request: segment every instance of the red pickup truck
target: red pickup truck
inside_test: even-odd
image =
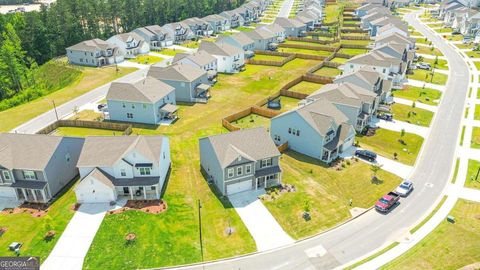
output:
[[[397,193],[393,192],[389,192],[389,193],[385,195],[376,202],[375,207],[378,211],[383,212],[387,212],[399,201],[400,197]]]

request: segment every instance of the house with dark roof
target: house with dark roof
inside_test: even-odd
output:
[[[179,63],[166,67],[155,65],[151,66],[147,75],[159,80],[175,88],[175,96],[177,101],[184,102],[194,102],[206,103],[210,95],[209,90],[212,82],[208,79],[208,75],[206,71],[188,64]]]
[[[160,199],[161,193],[169,173],[171,162],[168,136],[91,136],[86,138],[77,166],[79,170],[81,181],[74,189],[78,203],[101,203],[112,202],[122,197],[131,200],[143,200]]]
[[[120,48],[120,50],[124,52],[125,58],[134,58],[138,55],[147,54],[150,50],[150,46],[141,36],[134,32],[124,33],[115,35],[109,38],[107,42],[114,44]]]
[[[244,52],[242,49],[233,46],[227,43],[219,42],[214,42],[204,41],[200,43],[199,51],[203,51],[211,55],[217,59],[217,71],[223,73],[235,73],[239,71],[245,67]]]
[[[289,148],[295,151],[314,158],[326,163],[330,163],[338,157],[340,153],[344,152],[353,145],[355,134],[355,129],[349,122],[348,118],[333,102],[323,98],[320,98],[299,107],[295,109],[284,113],[272,118],[270,133],[274,141],[278,145],[288,143]]]
[[[211,36],[214,32],[211,24],[204,20],[197,17],[193,17],[184,20],[181,22],[188,26],[193,33],[198,37],[202,36],[207,37]]]
[[[200,154],[200,161],[201,167],[209,183],[213,183],[222,195],[228,195],[276,186],[280,184],[282,171],[279,165],[280,153],[268,133],[262,126],[258,128],[246,129],[233,132],[206,137],[199,140]]]
[[[138,28],[133,31],[142,37],[149,45],[151,50],[158,49],[156,50],[173,45],[174,39],[168,31],[157,25],[151,25],[147,26]]]
[[[142,123],[156,125],[164,123],[169,123],[178,118],[176,114],[177,110],[175,92],[175,88],[157,79],[148,76],[136,82],[112,82],[107,93],[108,114],[110,120],[126,122]]]
[[[116,45],[100,39],[93,39],[91,40],[83,41],[70,47],[66,48],[66,53],[70,64],[99,67],[124,62],[124,53],[126,52],[120,50]]]
[[[0,135],[0,198],[10,201],[15,205],[23,202],[44,203],[48,202],[78,175],[78,171],[76,165],[80,155],[84,142],[84,138],[23,134],[4,133]]]

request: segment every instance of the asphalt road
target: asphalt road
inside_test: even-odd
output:
[[[460,123],[463,115],[470,76],[468,67],[460,55],[443,40],[415,19],[413,13],[406,16],[405,20],[434,43],[435,47],[441,50],[448,60],[451,74],[448,81],[446,90],[431,127],[430,134],[426,140],[410,179],[415,183],[415,190],[408,198],[402,199],[400,205],[387,215],[380,214],[375,211],[370,211],[356,219],[324,234],[284,247],[274,250],[216,262],[184,267],[186,269],[295,269],[331,269],[349,262],[377,249],[387,242],[401,240],[411,227],[423,217],[441,195],[442,191],[450,180],[460,128]]]
[[[290,12],[293,6],[294,0],[285,0],[282,4],[282,6],[277,16],[278,17],[289,17]]]

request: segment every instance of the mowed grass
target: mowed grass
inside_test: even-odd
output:
[[[154,64],[160,62],[164,60],[163,58],[157,56],[147,55],[140,55],[133,59],[129,59],[128,61],[135,62],[135,63],[149,65]]]
[[[323,66],[325,67],[323,67],[316,71],[315,72],[314,74],[324,76],[330,77],[334,77],[341,74],[341,70],[337,69],[338,68],[334,68]]]
[[[397,103],[391,106],[391,107],[394,118],[396,120],[402,121],[422,126],[426,126],[426,127],[430,126],[434,113],[430,111],[402,104]]]
[[[480,244],[480,219],[477,218],[480,211],[480,203],[463,200],[459,200],[449,214],[455,217],[455,223],[451,223],[446,220],[444,220],[428,235],[416,245],[401,256],[381,268],[385,270],[434,269],[458,269],[470,264],[480,261],[479,242]]]
[[[470,51],[466,52],[467,56],[473,58],[480,58],[480,51]]]
[[[444,85],[446,84],[448,77],[448,75],[441,73],[435,72],[432,77],[432,72],[428,70],[415,69],[413,74],[409,74],[408,77],[410,79],[422,81],[435,84]]]
[[[351,55],[354,56],[361,54],[364,54],[368,52],[370,50],[366,49],[357,49],[345,48],[341,48],[338,52],[338,53]]]
[[[299,83],[288,89],[291,91],[306,94],[310,94],[321,88],[324,85],[315,83],[304,81],[303,81]]]
[[[183,53],[187,52],[184,50],[173,48],[174,49],[169,48],[165,48],[158,52],[161,54],[169,56],[174,56],[179,53]]]
[[[75,136],[79,137],[96,136],[118,136],[123,135],[122,132],[108,130],[102,129],[95,129],[76,127],[60,127],[54,131],[51,135],[60,136]]]
[[[253,60],[266,61],[274,61],[279,62],[283,61],[286,57],[279,56],[273,55],[266,55],[256,54],[253,58]]]
[[[480,149],[480,127],[473,127],[472,133],[471,148],[478,149]]]
[[[21,248],[21,256],[39,256],[42,262],[46,259],[60,237],[74,213],[72,208],[76,201],[75,195],[72,187],[74,182],[72,182],[59,197],[50,207],[46,215],[42,217],[35,217],[28,213],[9,214],[3,213],[0,214],[0,226],[8,229],[0,238],[0,256],[15,256],[15,253],[8,250],[8,246],[13,242],[19,242],[23,244]],[[55,230],[56,234],[52,240],[47,241],[43,238],[49,229],[44,225],[49,222],[51,225],[51,230]]]
[[[294,48],[285,48],[281,47],[283,48],[278,48],[279,53],[280,52],[291,53],[305,54],[310,55],[324,56],[328,56],[332,54],[332,52],[319,50],[315,50]]]
[[[480,120],[480,105],[476,105],[475,108],[474,115],[474,119],[476,120]]]
[[[270,126],[270,119],[266,117],[259,115],[255,114],[251,114],[247,116],[234,121],[231,123],[243,129],[248,129],[262,126],[266,129],[269,130]]]
[[[248,253],[256,250],[255,243],[235,211],[227,201],[217,196],[201,174],[198,141],[201,137],[228,132],[221,126],[221,119],[228,115],[238,112],[267,97],[272,95],[288,82],[303,74],[320,61],[296,59],[281,67],[273,67],[247,64],[246,71],[233,75],[219,74],[217,84],[210,89],[212,97],[207,104],[179,105],[179,119],[174,125],[157,127],[138,125],[133,130],[133,134],[164,135],[170,138],[172,169],[163,198],[168,205],[168,210],[163,214],[157,215],[125,213],[107,216],[101,226],[85,259],[84,269],[126,269],[160,267],[200,261],[200,247],[198,239],[198,218],[197,199],[202,202],[203,239],[205,260],[211,260]],[[133,232],[137,234],[138,244],[127,246],[124,239],[126,232]],[[225,233],[230,223],[234,229],[234,233],[229,236]],[[159,254],[153,257],[152,252]]]
[[[423,46],[418,46],[418,49],[416,49],[416,53],[423,54],[425,54],[437,56],[441,56],[443,55],[440,50],[436,49],[438,48]]]
[[[414,165],[415,161],[423,143],[423,138],[415,134],[406,133],[402,137],[400,132],[383,129],[377,129],[375,136],[357,136],[356,140],[359,142],[361,148],[367,149],[375,152],[380,155],[390,159],[394,159],[394,153],[397,153],[397,158],[399,162],[409,165]],[[405,144],[401,144],[400,140],[404,140]]]
[[[90,91],[98,87],[134,71],[137,69],[135,68],[131,68],[119,67],[118,73],[113,65],[108,67],[97,68],[85,67],[77,67],[83,73],[78,79],[69,85],[50,94],[43,97],[10,109],[0,112],[0,132],[6,132],[11,130],[25,122],[46,112],[53,109],[52,100],[58,106]],[[55,78],[55,73],[50,75]]]
[[[280,99],[281,107],[279,111],[284,112],[292,110],[298,107],[298,103],[302,100],[285,96],[280,96],[279,99]],[[268,129],[269,129],[270,119],[268,119],[268,126],[265,127]],[[268,108],[268,103],[262,106],[265,108]]]
[[[300,239],[325,230],[351,217],[349,210],[353,207],[367,208],[372,206],[379,197],[399,184],[402,179],[383,170],[378,173],[379,183],[372,183],[372,173],[368,164],[360,161],[348,161],[350,165],[345,162],[346,167],[340,171],[326,167],[317,160],[290,150],[282,155],[280,162],[282,167],[282,182],[296,186],[296,192],[286,193],[271,201],[265,199],[263,202],[285,231],[295,239]],[[310,207],[311,221],[305,221],[302,216],[305,201],[309,201]],[[351,198],[353,203],[350,208],[349,204]]]
[[[426,104],[431,105],[438,105],[438,101],[441,99],[442,92],[434,89],[426,88],[411,86],[407,85],[401,90],[396,90],[393,92],[395,97],[416,101]]]
[[[471,159],[469,159],[468,165],[468,169],[466,179],[465,186],[471,188],[480,189],[480,161]]]
[[[437,63],[435,68],[437,69],[448,70],[448,61],[443,59],[437,59]],[[420,62],[429,63],[432,67],[432,69],[435,65],[435,59],[431,59],[423,58],[424,59]]]

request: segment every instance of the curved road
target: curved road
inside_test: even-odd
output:
[[[450,179],[460,128],[460,124],[463,114],[470,78],[468,66],[461,56],[440,37],[417,20],[414,14],[407,14],[404,19],[430,40],[447,58],[450,70],[450,74],[442,100],[431,126],[431,131],[424,145],[410,179],[414,181],[417,189],[407,198],[401,200],[401,204],[388,215],[384,215],[371,211],[356,219],[328,232],[294,244],[274,250],[221,261],[182,267],[187,269],[331,269],[350,262],[364,255],[377,249],[386,243],[393,241],[400,241],[408,232],[409,228],[416,224],[432,208]]]

